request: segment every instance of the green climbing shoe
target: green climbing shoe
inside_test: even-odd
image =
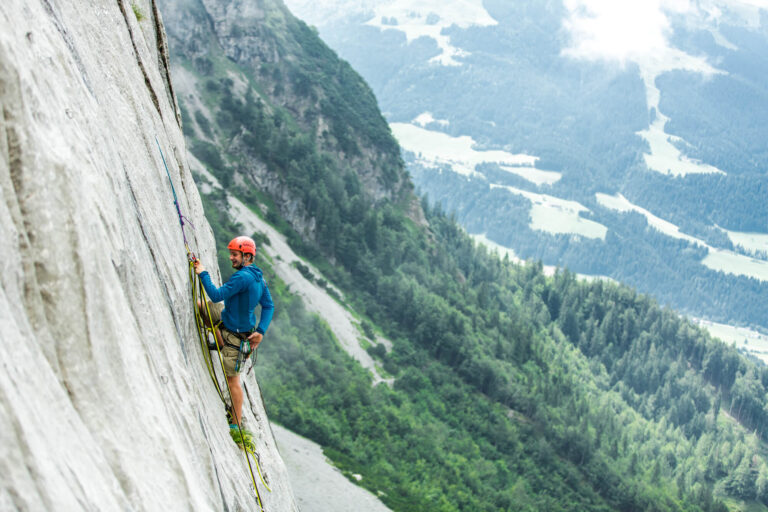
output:
[[[248,430],[244,428],[240,428],[236,425],[230,424],[230,435],[235,443],[236,443],[244,450],[251,454],[255,453],[255,447],[252,440],[253,434]]]

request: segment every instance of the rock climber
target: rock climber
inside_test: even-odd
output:
[[[256,350],[268,328],[274,312],[274,305],[268,287],[261,270],[253,264],[256,252],[256,245],[253,239],[245,236],[237,236],[228,245],[230,262],[236,271],[219,289],[213,284],[209,274],[198,259],[194,264],[195,272],[199,275],[205,290],[210,299],[207,309],[199,301],[197,305],[206,324],[214,327],[214,331],[220,347],[224,363],[224,370],[232,399],[230,419],[230,433],[235,441],[252,450],[253,446],[251,442],[252,433],[244,427],[242,415],[243,393],[239,376],[249,356],[254,357]],[[257,305],[261,305],[260,319],[256,326],[254,311]],[[210,310],[211,318],[207,318],[207,310]]]

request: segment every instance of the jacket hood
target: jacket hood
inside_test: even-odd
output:
[[[263,274],[262,270],[258,267],[252,264],[251,265],[243,267],[239,270],[244,270],[249,272],[253,274],[257,281],[259,281],[263,280]]]

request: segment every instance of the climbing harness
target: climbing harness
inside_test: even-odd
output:
[[[194,225],[181,212],[178,200],[165,158],[157,137],[155,139],[172,189],[174,204],[178,215],[187,256],[195,323],[206,367],[216,390],[229,416],[231,412],[231,407],[227,402],[224,391],[216,374],[215,368],[211,354],[214,345],[226,385],[226,394],[229,399],[229,404],[233,403],[231,391],[227,377],[220,345],[216,335],[215,326],[205,324],[197,303],[204,305],[209,323],[212,318],[210,309],[202,282],[194,271],[194,266],[197,258],[190,248],[184,229],[185,221],[194,228]],[[264,512],[263,503],[259,491],[248,450],[242,449],[249,471],[256,500],[260,510]],[[262,474],[258,457],[253,453],[257,472],[262,483],[267,490],[271,491]],[[241,439],[245,438],[240,422],[235,422]],[[211,335],[214,342],[209,349],[208,340]]]
[[[252,356],[253,352],[250,341],[247,339],[254,331],[239,332],[231,331],[225,327],[221,321],[213,327],[220,329],[218,331],[225,330],[239,339],[239,343],[237,344],[232,343],[222,336],[223,344],[227,346],[238,350],[238,354],[235,365],[235,372],[239,374],[241,366]],[[210,349],[215,350],[215,345],[209,344]]]
[[[226,401],[225,394],[217,377],[207,340],[212,336],[226,385],[229,402],[232,403],[232,397],[228,382],[221,349],[213,326],[206,325],[197,306],[198,302],[205,305],[206,315],[209,321],[212,317],[202,282],[194,271],[194,264],[198,260],[191,250],[184,230],[185,220],[191,225],[190,221],[182,215],[176,193],[164,155],[157,139],[155,137],[172,190],[175,205],[179,219],[188,260],[188,265],[196,327],[205,363],[215,388],[226,409],[229,411],[230,407]],[[258,506],[264,512],[262,500],[259,492],[250,458],[247,450],[242,450],[249,470]],[[258,460],[254,458],[258,474],[262,483],[268,491],[272,492],[262,474]],[[241,440],[245,437],[242,431],[242,427],[238,421],[237,426]]]
[[[235,367],[235,372],[239,372],[241,366],[250,356],[252,352],[251,349],[249,340],[241,340]]]
[[[232,403],[231,389],[229,387],[220,344],[215,332],[215,327],[206,324],[197,307],[198,297],[200,298],[200,303],[205,305],[205,314],[211,324],[213,323],[209,304],[205,297],[205,293],[202,282],[194,271],[194,261],[190,261],[190,275],[193,289],[192,296],[198,334],[206,363],[215,387],[227,410],[231,410],[216,376],[215,370],[207,340],[212,337],[214,341],[221,369],[223,374],[230,403]],[[261,499],[256,483],[250,458],[247,450],[243,450],[251,476],[254,490],[256,491],[257,499],[262,510]],[[254,458],[256,469],[260,479],[265,488],[271,493],[271,489],[264,479],[258,459]],[[240,440],[245,438],[240,422],[236,422]]]

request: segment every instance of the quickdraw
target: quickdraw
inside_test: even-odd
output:
[[[230,408],[225,397],[225,393],[217,377],[207,340],[212,337],[215,343],[217,353],[230,403],[232,403],[232,399],[220,346],[213,326],[207,326],[197,306],[198,302],[205,305],[207,318],[212,318],[203,285],[194,270],[194,265],[197,260],[196,256],[191,250],[184,230],[185,220],[194,228],[189,219],[182,215],[175,190],[166,161],[157,137],[155,138],[171,187],[175,205],[181,228],[189,266],[189,273],[196,328],[206,366],[217,393],[228,412]],[[248,451],[242,449],[247,464],[259,509],[264,512],[264,509]],[[271,492],[262,474],[258,459],[254,455],[254,460],[258,475],[265,488]],[[238,421],[237,426],[242,440],[243,434],[241,426]]]

